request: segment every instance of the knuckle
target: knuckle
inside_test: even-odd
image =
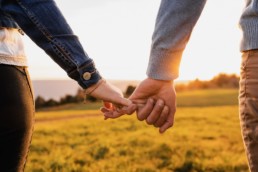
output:
[[[157,109],[162,110],[163,110],[164,106],[164,104],[158,103],[157,105]]]
[[[167,106],[165,106],[163,110],[163,113],[167,114],[169,111],[169,107]]]
[[[157,104],[164,105],[165,103],[162,99],[158,99]]]
[[[161,119],[165,119],[165,121],[169,113],[167,112],[165,112],[163,111],[159,118]]]
[[[152,113],[157,114],[161,114],[163,110],[163,107],[162,107],[158,105],[156,105],[152,112]]]
[[[165,105],[163,101],[159,100],[156,104],[158,108],[162,108],[162,110]]]

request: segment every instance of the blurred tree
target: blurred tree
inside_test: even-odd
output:
[[[222,73],[218,75],[213,78],[210,82],[217,86],[217,87],[222,88],[238,88],[239,84],[239,77],[234,74],[230,75]]]
[[[85,93],[84,90],[80,89],[78,89],[76,94],[75,97],[75,101],[78,102],[82,102],[83,101],[85,97]]]
[[[129,85],[126,90],[125,95],[125,97],[129,97],[134,91],[136,88],[135,86]]]
[[[44,98],[40,96],[37,96],[36,100],[35,101],[35,107],[38,108],[44,107],[46,102]]]
[[[175,86],[177,91],[192,90],[197,89],[201,89],[218,88],[238,88],[239,86],[239,76],[238,76],[235,74],[227,74],[221,73],[214,77],[210,80],[206,81],[201,81],[203,80],[196,79],[187,83],[181,84],[176,84]]]
[[[98,99],[90,95],[86,95],[86,101],[92,102],[96,102]]]
[[[73,97],[75,96],[70,95],[66,95],[60,99],[60,104],[62,104],[73,103],[75,98]]]
[[[44,106],[47,107],[51,107],[55,106],[59,104],[56,100],[52,99],[49,99],[49,100],[45,102]]]

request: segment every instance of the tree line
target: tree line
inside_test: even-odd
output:
[[[51,99],[46,100],[41,96],[37,96],[35,100],[35,103],[36,109],[47,107],[52,107],[56,106],[61,105],[72,103],[80,103],[84,101],[89,102],[96,102],[97,100],[97,99],[89,95],[86,96],[83,90],[82,89],[78,89],[75,95],[71,95],[69,94],[62,97],[61,97],[59,101],[56,100],[51,98]]]
[[[229,74],[221,73],[214,77],[210,80],[202,80],[196,79],[192,81],[190,81],[186,83],[176,84],[175,87],[176,91],[194,90],[199,89],[205,89],[224,88],[239,88],[239,81],[240,77],[235,74]]]
[[[238,88],[239,86],[239,76],[238,76],[234,74],[226,74],[222,73],[209,80],[203,80],[195,79],[195,80],[184,83],[175,84],[175,88],[177,92],[181,91],[192,90],[201,89],[222,88]],[[89,102],[93,102],[100,101],[95,98],[89,95],[86,96],[83,90],[82,89],[78,89],[75,95],[66,95],[63,97],[61,97],[59,101],[53,99],[45,100],[42,96],[38,96],[35,100],[35,103],[36,109],[46,107],[50,107],[72,103],[79,103],[84,101]],[[129,97],[133,92],[137,86],[129,85],[126,90],[124,94],[125,97]]]

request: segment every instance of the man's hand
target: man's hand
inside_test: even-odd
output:
[[[137,116],[139,120],[146,120],[146,121],[149,125],[153,125],[160,128],[159,130],[161,134],[167,130],[167,129],[173,126],[174,119],[174,115],[176,110],[176,95],[174,87],[172,81],[164,81],[147,78],[141,82],[134,92],[129,98],[133,103],[138,104],[138,106],[142,106],[142,108],[138,108],[137,112]],[[144,107],[143,104],[147,104]]]

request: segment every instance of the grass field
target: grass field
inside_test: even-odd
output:
[[[36,119],[35,130],[27,165],[26,172],[247,172],[248,168],[240,132],[237,101],[237,90],[207,90],[205,91],[195,91],[178,93],[178,109],[176,114],[174,127],[163,134],[159,134],[157,129],[137,120],[135,115],[129,116],[124,116],[119,119],[103,121],[103,118],[96,108],[100,106],[100,103],[89,105],[69,105],[62,107],[45,110],[36,113]]]

